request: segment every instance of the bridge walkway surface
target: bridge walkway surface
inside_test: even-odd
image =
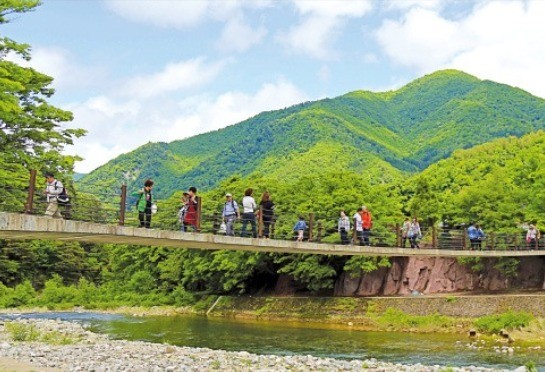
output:
[[[545,255],[545,250],[481,250],[443,249],[416,249],[396,247],[386,247],[347,245],[254,238],[230,237],[230,236],[151,229],[103,224],[70,220],[56,219],[28,214],[0,212],[0,239],[15,240],[43,239],[65,241],[77,241],[107,244],[125,244],[145,246],[161,246],[165,247],[216,250],[224,249],[246,251],[288,253],[304,253],[334,255],[391,256],[481,257],[514,257],[537,256]]]

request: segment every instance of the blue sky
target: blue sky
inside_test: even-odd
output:
[[[234,124],[262,111],[278,109],[304,101],[337,96],[355,90],[383,91],[395,89],[420,76],[443,68],[456,68],[477,76],[519,87],[541,97],[545,97],[545,75],[542,71],[545,60],[545,21],[545,1],[332,0],[283,1],[235,0],[43,0],[43,4],[32,12],[14,17],[9,24],[1,26],[0,34],[33,46],[31,66],[55,78],[53,103],[74,113],[76,119],[67,126],[87,129],[88,135],[66,151],[86,158],[76,165],[76,171],[88,172],[115,157],[150,141],[174,141]]]

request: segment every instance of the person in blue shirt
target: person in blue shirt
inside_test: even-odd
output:
[[[222,214],[223,220],[226,225],[226,236],[234,236],[234,224],[237,219],[240,218],[239,208],[231,193],[227,193],[226,195],[226,202],[225,202]]]
[[[471,222],[470,225],[467,230],[468,237],[470,241],[471,246],[471,250],[476,249],[481,250],[482,246],[482,242],[486,237],[483,231],[478,224]]]
[[[295,225],[293,229],[293,231],[297,231],[298,233],[297,241],[300,242],[304,241],[303,240],[304,235],[304,231],[307,227],[307,225],[303,216],[299,216],[299,219]]]

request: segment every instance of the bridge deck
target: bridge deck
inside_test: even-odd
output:
[[[507,257],[538,256],[545,255],[545,251],[476,251],[441,249],[414,249],[394,247],[365,247],[353,245],[340,245],[320,243],[251,238],[231,237],[219,235],[192,233],[185,233],[173,231],[137,228],[69,220],[55,219],[40,216],[12,213],[0,212],[0,239],[24,240],[33,239],[41,239],[75,241],[110,244],[123,244],[217,250],[222,249],[248,251],[275,252],[284,253],[304,253],[338,255],[389,256],[418,256],[463,257],[471,256],[480,257]]]

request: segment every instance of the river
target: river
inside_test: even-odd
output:
[[[93,331],[106,334],[115,339],[138,340],[192,347],[202,347],[234,351],[246,351],[258,354],[291,355],[296,354],[349,359],[363,359],[374,358],[392,363],[461,366],[477,365],[478,366],[514,369],[532,360],[537,366],[545,366],[545,350],[516,349],[513,354],[498,352],[489,344],[479,351],[468,347],[469,340],[464,335],[442,334],[426,334],[352,331],[348,330],[309,328],[307,324],[254,321],[244,322],[221,318],[210,318],[194,315],[141,317],[85,312],[53,312],[31,314],[1,315],[0,318],[14,317],[58,319],[88,324]]]

